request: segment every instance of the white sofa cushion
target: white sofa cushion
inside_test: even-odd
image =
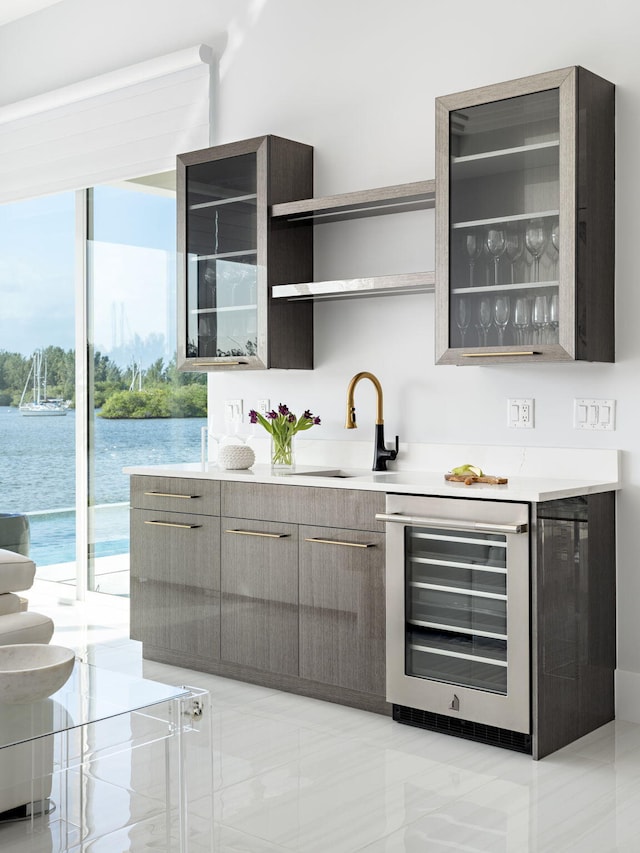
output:
[[[23,599],[19,596],[12,593],[6,593],[4,594],[0,594],[0,616],[2,616],[13,613],[19,612],[24,609],[22,606]]]
[[[48,643],[53,635],[54,626],[52,621],[49,617],[29,611],[5,615],[0,618],[0,645],[5,645],[29,643]]]
[[[4,549],[0,549],[0,594],[10,593],[30,589],[33,584],[36,569],[35,564],[29,557]]]

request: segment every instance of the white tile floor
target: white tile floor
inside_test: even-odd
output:
[[[30,593],[31,608],[51,615],[57,624],[53,642],[73,647],[87,660],[104,667],[173,684],[186,684],[210,690],[213,705],[214,849],[226,853],[401,853],[449,853],[453,851],[500,853],[638,853],[640,849],[640,726],[620,722],[608,725],[539,763],[519,754],[402,726],[381,716],[161,664],[142,661],[140,645],[128,639],[127,601],[104,596],[84,605],[59,603],[59,585],[40,582]],[[139,835],[88,848],[96,853],[156,850],[142,830]],[[11,853],[25,853],[30,848],[11,845]],[[0,833],[0,851],[8,851]]]

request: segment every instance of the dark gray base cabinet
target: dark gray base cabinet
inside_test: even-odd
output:
[[[300,530],[300,674],[303,678],[383,696],[385,692],[385,633],[384,584],[385,558],[384,534],[374,532],[302,526]]]
[[[242,519],[222,518],[221,657],[224,661],[276,673],[298,675],[298,533],[296,525]]]
[[[131,637],[156,646],[176,649],[183,653],[217,659],[220,652],[220,544],[219,517],[205,512],[219,512],[219,484],[185,479],[133,477],[131,492],[130,581]]]
[[[131,637],[143,641],[143,657],[387,714],[391,711],[385,699],[385,554],[383,526],[374,517],[384,509],[384,494],[349,490],[205,481],[134,476],[131,484]]]

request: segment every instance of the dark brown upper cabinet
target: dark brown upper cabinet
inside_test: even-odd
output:
[[[204,371],[219,369],[313,368],[313,303],[307,302],[292,303],[271,298],[274,285],[313,277],[313,226],[304,222],[293,228],[269,218],[270,205],[306,198],[313,193],[313,147],[271,135],[182,154],[177,157],[178,330],[178,369]]]
[[[579,66],[564,69],[438,98],[436,104],[436,362],[440,364],[493,364],[580,360],[614,362],[614,184],[615,178],[614,85]]]

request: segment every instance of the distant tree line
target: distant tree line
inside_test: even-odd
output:
[[[206,374],[177,371],[175,356],[167,365],[160,357],[142,372],[134,362],[123,369],[105,355],[95,352],[93,363],[94,404],[101,416],[113,418],[205,417],[207,402]],[[47,364],[47,397],[71,400],[71,405],[75,406],[75,351],[51,346],[43,350]],[[19,405],[31,368],[32,358],[0,349],[0,405]]]

